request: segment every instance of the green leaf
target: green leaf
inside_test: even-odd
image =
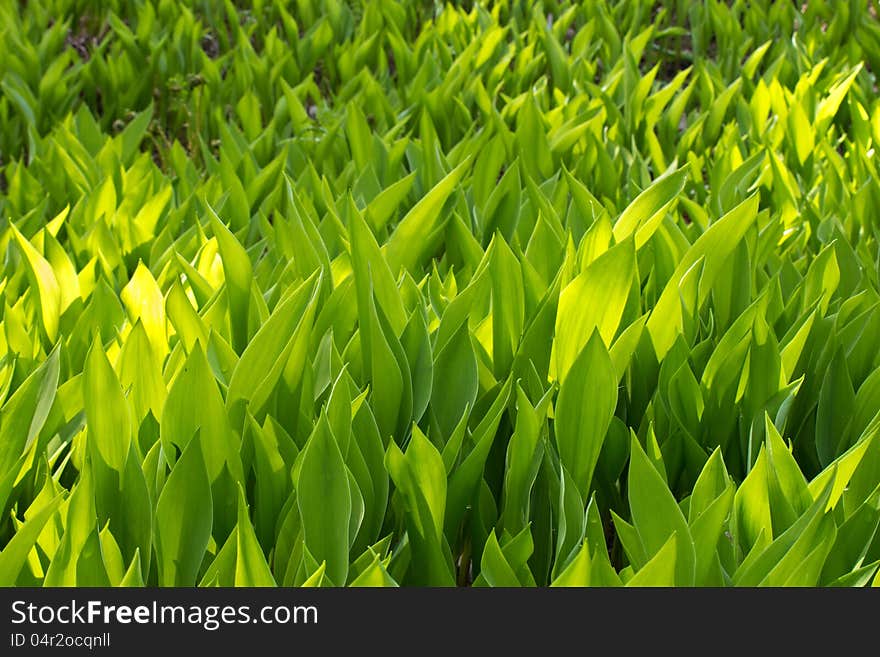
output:
[[[213,233],[217,241],[222,261],[228,299],[232,344],[237,353],[243,353],[248,341],[248,332],[247,328],[253,272],[251,261],[246,251],[233,234],[223,223],[210,206],[206,206],[209,214]]]
[[[426,242],[435,231],[442,226],[441,209],[470,166],[470,159],[466,159],[457,166],[416,203],[399,223],[385,246],[385,255],[392,274],[397,273],[402,267],[412,272],[423,257]]]
[[[590,586],[591,561],[587,542],[584,542],[574,558],[564,570],[551,582],[551,587],[585,587]]]
[[[123,471],[128,454],[131,437],[131,414],[118,379],[104,351],[99,342],[95,342],[89,352],[85,363],[83,396],[89,431],[89,442],[96,449],[95,453],[106,465],[120,473]]]
[[[806,113],[800,103],[795,103],[791,106],[788,118],[788,123],[789,133],[794,144],[797,157],[799,162],[804,164],[815,148],[814,134]]]
[[[351,587],[395,587],[399,586],[388,572],[379,555],[375,555],[373,560],[368,567],[363,570],[350,584]]]
[[[163,358],[153,349],[142,322],[138,319],[122,348],[117,363],[119,383],[123,390],[129,390],[128,396],[134,412],[132,427],[140,425],[149,412],[155,418],[161,418],[165,399],[167,392],[162,375]]]
[[[243,586],[252,587],[271,587],[276,586],[275,582],[264,554],[256,536],[248,514],[247,503],[243,489],[239,486],[238,515],[238,522],[236,528],[237,547],[234,586],[239,587]]]
[[[513,252],[501,236],[496,234],[491,247],[492,257],[490,268],[492,284],[492,318],[493,340],[492,344],[493,370],[496,377],[501,378],[509,371],[523,331],[525,307],[524,294],[521,278],[520,264]]]
[[[16,476],[19,461],[37,437],[46,422],[55,399],[59,380],[59,351],[56,347],[36,370],[25,379],[0,409],[0,477]],[[5,507],[7,491],[4,495],[0,488],[0,503]]]
[[[393,276],[375,238],[349,195],[347,204],[351,245],[351,256],[353,273],[359,296],[368,296],[372,291],[396,336],[401,333],[407,320],[407,314]]]
[[[768,465],[768,472],[772,474],[769,481],[770,506],[773,519],[773,527],[775,532],[786,529],[810,506],[812,500],[807,483],[791,451],[785,444],[769,417],[765,413],[765,430]]]
[[[239,400],[244,400],[255,415],[263,408],[276,386],[294,350],[305,348],[316,309],[316,296],[320,286],[319,275],[303,283],[278,305],[244,350],[232,374],[226,398],[226,407],[231,410]]]
[[[867,455],[876,453],[872,449],[880,431],[880,412],[878,414],[855,445],[837,458],[809,483],[808,488],[815,500],[829,483],[833,482],[828,501],[829,509],[836,505],[847,488],[859,471],[860,466]],[[863,497],[854,496],[859,502],[864,501],[871,493],[870,487]],[[873,465],[876,461],[875,457],[865,463]],[[853,485],[851,493],[861,487]],[[876,480],[872,480],[869,486],[876,486]],[[866,474],[872,471],[865,469]]]
[[[128,568],[122,578],[119,582],[118,586],[122,587],[143,588],[145,585],[142,575],[142,565],[140,557],[140,552],[138,549]]]
[[[147,108],[135,115],[122,132],[119,137],[121,145],[121,157],[122,161],[128,163],[132,158],[139,148],[153,116],[153,106],[151,102]]]
[[[86,555],[86,546],[91,537],[97,538],[96,516],[94,500],[94,486],[90,469],[86,467],[81,473],[77,483],[74,487],[68,500],[66,517],[64,525],[65,531],[49,565],[43,582],[43,586],[69,586],[88,585],[79,576],[81,558],[83,562],[83,571],[89,570],[89,559],[91,555]]]
[[[711,572],[717,558],[717,547],[733,508],[735,487],[731,484],[703,511],[690,524],[690,530],[695,550],[695,584],[699,586],[720,584],[711,579]]]
[[[349,535],[349,520],[352,510],[352,501],[348,483],[348,473],[339,448],[331,432],[326,415],[322,414],[303,451],[299,474],[296,484],[297,502],[302,520],[305,544],[311,554],[320,561],[326,562],[326,576],[337,586],[343,585],[348,571],[350,542],[354,537]]]
[[[444,438],[451,436],[465,409],[472,407],[478,391],[478,368],[467,323],[463,323],[459,329],[448,341],[435,357],[433,368],[432,394],[429,406],[432,421]]]
[[[674,568],[676,585],[692,586],[695,578],[695,559],[694,544],[686,521],[675,499],[660,475],[651,463],[634,434],[631,440],[631,458],[628,476],[629,501],[635,528],[648,556],[653,559],[665,548],[673,551],[675,564]],[[676,538],[676,549],[668,548],[666,544],[674,534]]]
[[[160,586],[194,586],[210,538],[213,519],[213,510],[210,483],[202,454],[200,434],[196,434],[187,444],[166,482],[156,506],[156,552]]]
[[[166,331],[165,305],[162,293],[150,270],[140,261],[134,274],[120,294],[120,298],[128,311],[132,322],[141,321],[155,353],[164,356],[168,351]]]
[[[823,379],[819,394],[818,408],[816,414],[816,449],[822,466],[828,466],[840,453],[841,442],[845,441],[845,429],[853,413],[855,404],[855,394],[847,366],[845,354],[842,349],[837,349],[827,372]]]
[[[363,296],[358,292],[359,333],[366,377],[372,385],[370,399],[373,412],[383,438],[402,434],[411,420],[412,408],[412,380],[404,350],[378,306],[372,293]]]
[[[762,446],[757,458],[749,473],[736,492],[735,501],[736,525],[739,533],[738,538],[744,550],[748,551],[772,540],[773,534],[772,513],[770,503],[769,476],[766,449]]]
[[[513,383],[509,378],[501,388],[490,406],[472,433],[473,448],[449,476],[448,501],[446,507],[445,533],[448,538],[456,533],[468,508],[474,501],[484,470],[487,458],[494,442],[503,413],[508,403]]]
[[[660,222],[682,192],[688,173],[686,167],[667,173],[659,177],[633,200],[620,215],[614,224],[613,233],[615,241],[619,244],[631,236],[635,235],[635,248],[640,249],[651,237],[658,227]]]
[[[569,374],[560,387],[554,426],[556,441],[560,459],[572,475],[582,498],[586,498],[603,442],[617,403],[617,378],[609,355],[598,332],[593,330],[591,337],[573,364]]]
[[[480,570],[480,574],[489,586],[496,587],[519,587],[520,583],[512,567],[508,562],[499,544],[495,533],[491,532],[483,550]]]
[[[201,429],[203,448],[203,456],[210,481],[215,482],[226,467],[235,480],[242,481],[243,470],[239,453],[240,443],[233,433],[221,394],[206,355],[200,343],[197,343],[170,387],[160,423],[160,434],[166,458],[173,459],[174,446],[184,450],[190,437]],[[193,391],[198,391],[197,395],[193,396]]]
[[[828,584],[859,571],[877,534],[877,530],[880,525],[880,488],[874,494],[854,511],[838,528],[836,539],[823,566],[821,580],[822,584]]]
[[[647,323],[647,329],[651,337],[658,359],[662,359],[670,349],[678,332],[682,330],[683,322],[681,304],[679,296],[679,283],[691,267],[700,259],[704,259],[700,285],[699,303],[703,301],[711,289],[712,283],[720,271],[727,257],[733,250],[756,219],[758,212],[758,195],[752,195],[710,226],[706,232],[697,239],[677,265],[674,272],[653,309]]]
[[[844,76],[840,77],[830,89],[827,96],[821,100],[817,106],[813,124],[815,132],[819,134],[825,133],[836,114],[840,105],[854,82],[856,77],[862,70],[863,64],[859,63],[853,70]]]
[[[452,565],[448,547],[443,538],[443,522],[447,501],[447,482],[442,457],[430,441],[414,425],[412,438],[405,454],[392,441],[388,446],[385,459],[386,468],[403,499],[406,511],[407,536],[412,549],[412,567],[403,583],[412,585],[445,586],[453,585]]]
[[[365,210],[365,217],[374,231],[378,232],[385,228],[400,205],[407,197],[415,180],[416,172],[413,172],[385,188],[370,202]]]
[[[591,263],[570,283],[561,291],[557,313],[553,346],[554,356],[551,367],[559,381],[564,381],[570,368],[596,328],[605,345],[610,346],[619,326],[627,300],[635,269],[635,253],[632,242],[628,240],[607,251]]]
[[[15,586],[16,581],[41,532],[46,524],[55,514],[64,498],[63,494],[59,494],[30,518],[19,528],[0,553],[0,586],[9,587]]]
[[[504,529],[510,533],[520,532],[528,523],[531,491],[538,474],[543,454],[543,446],[540,440],[550,399],[549,393],[539,402],[537,408],[533,408],[529,400],[517,383],[516,390],[516,426],[507,448],[504,488],[504,499],[502,517]]]
[[[61,289],[51,266],[14,225],[9,224],[16,242],[24,257],[28,278],[36,292],[39,301],[38,310],[41,323],[48,339],[51,343],[55,342],[58,334],[61,305]]]
[[[834,532],[834,520],[825,511],[832,489],[830,482],[812,505],[792,526],[771,542],[767,541],[758,543],[751,551],[733,575],[733,584],[741,586],[756,586],[762,584],[781,586],[798,568],[814,546],[813,539],[822,535],[820,543],[828,539],[827,531]],[[819,571],[815,573],[817,581],[821,570],[821,565]],[[826,550],[831,548],[830,543]]]
[[[677,553],[678,547],[681,543],[676,532],[673,532],[663,545],[645,565],[639,569],[631,579],[625,583],[627,587],[669,587],[681,584],[677,574],[680,570],[678,566],[679,559]]]

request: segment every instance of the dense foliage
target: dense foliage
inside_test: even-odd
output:
[[[0,0],[0,557],[1,585],[864,585],[877,582],[880,559],[880,180],[874,155],[880,139],[880,31],[875,0],[796,3],[759,0],[438,3],[322,0],[181,3],[174,0]]]

